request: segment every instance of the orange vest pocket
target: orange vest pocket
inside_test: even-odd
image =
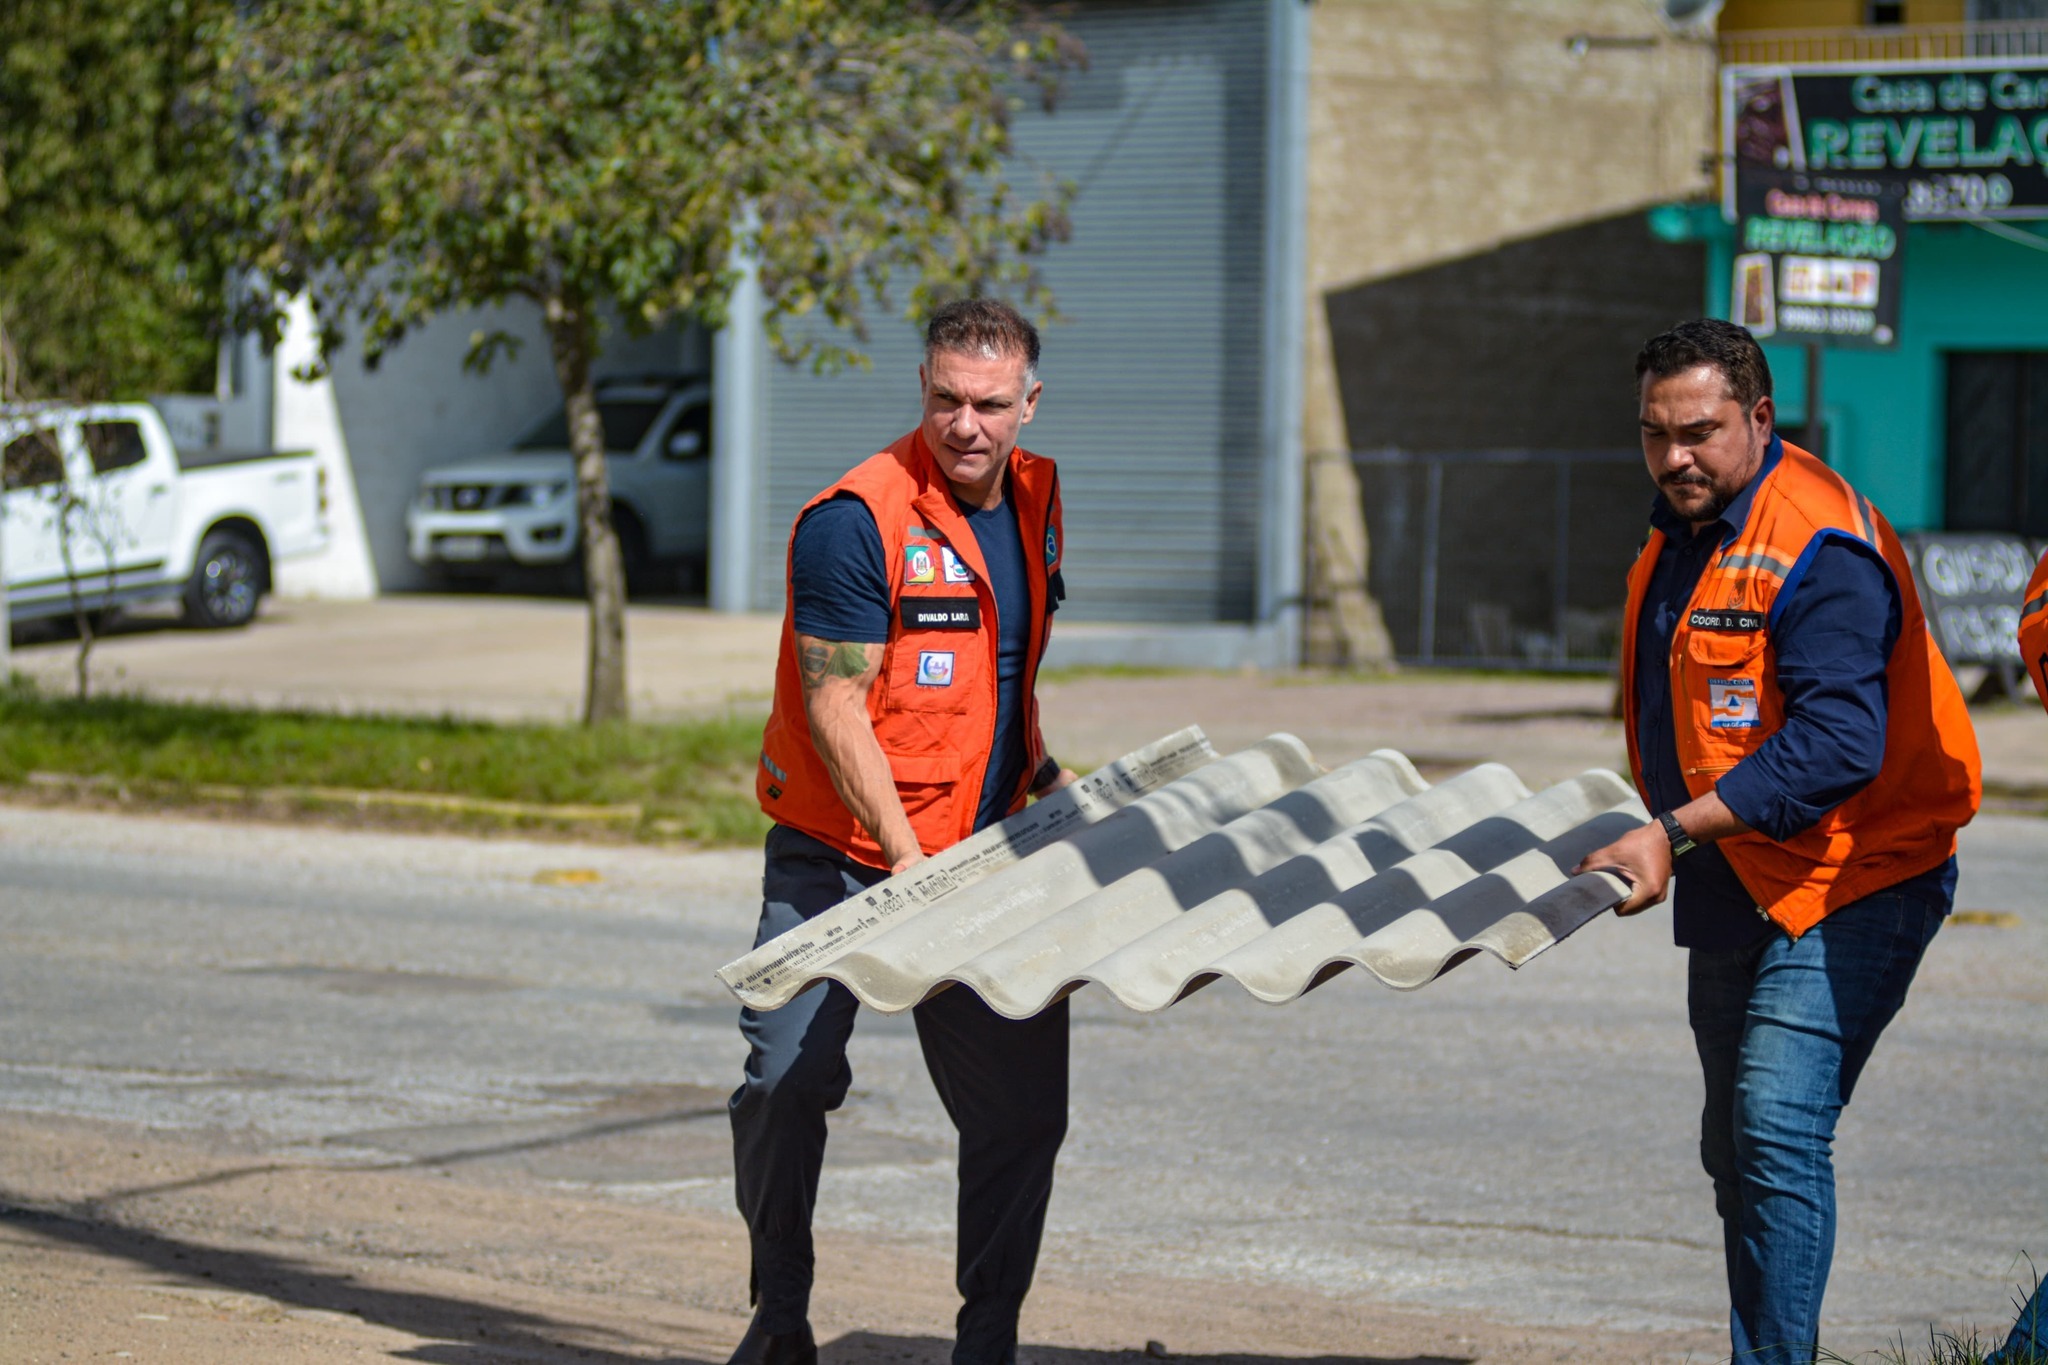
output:
[[[1732,632],[1693,630],[1688,632],[1685,651],[1689,659],[1709,669],[1718,670],[1740,670],[1751,661],[1759,657],[1768,643],[1765,632]]]
[[[981,656],[987,648],[979,631],[920,631],[904,634],[890,644],[887,660],[885,705],[891,710],[946,714],[964,713],[971,710],[982,672]]]
[[[950,799],[961,775],[961,760],[954,752],[913,756],[889,754],[890,768],[905,815],[915,827],[920,814]]]
[[[1763,632],[1729,632],[1694,630],[1685,638],[1684,692],[1694,722],[1680,735],[1687,775],[1715,777],[1731,768],[1756,749],[1779,722],[1775,696],[1768,695],[1763,658],[1768,639]]]

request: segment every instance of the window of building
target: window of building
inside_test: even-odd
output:
[[[1865,7],[1865,23],[1871,26],[1895,26],[1904,23],[1904,13],[1906,6],[1903,0],[1867,0]]]
[[[2048,20],[2048,0],[1969,0],[1967,11],[1969,20],[1976,22],[2004,22],[2038,20]]]
[[[2048,352],[1955,353],[1947,356],[1947,529],[2003,532],[2048,538]]]

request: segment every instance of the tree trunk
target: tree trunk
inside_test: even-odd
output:
[[[575,466],[579,522],[588,611],[587,660],[584,724],[593,725],[626,718],[625,584],[619,544],[613,527],[603,432],[590,373],[595,334],[588,309],[581,300],[558,297],[548,299],[545,306],[555,368],[564,399]]]

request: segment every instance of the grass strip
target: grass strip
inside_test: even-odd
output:
[[[164,702],[121,696],[81,700],[44,696],[18,677],[0,692],[0,785],[95,792],[124,789],[160,805],[244,804],[265,809],[341,809],[404,825],[604,827],[642,838],[729,844],[756,841],[767,828],[751,793],[761,734],[758,718],[730,717],[587,727],[374,715],[361,716]]]

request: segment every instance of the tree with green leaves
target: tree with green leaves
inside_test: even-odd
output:
[[[1003,175],[1019,89],[1050,99],[1060,70],[1079,53],[1058,30],[1000,0],[299,0],[259,6],[221,31],[213,107],[247,129],[237,217],[227,235],[241,265],[267,287],[244,301],[242,321],[275,328],[278,295],[309,296],[329,354],[353,328],[370,363],[443,309],[528,299],[540,307],[568,414],[590,616],[585,721],[625,716],[624,587],[591,374],[602,308],[641,328],[686,313],[718,327],[744,260],[758,265],[769,336],[785,359],[830,367],[856,361],[869,306],[921,313],[952,293],[999,287],[1045,303],[1028,257],[1065,233],[1063,191],[1019,197]],[[479,368],[516,342],[503,332],[476,336],[468,360]]]
[[[233,0],[12,0],[0,8],[0,354],[3,397],[92,399],[214,387],[215,331],[223,300],[220,269],[192,247],[193,225],[221,168],[183,93],[206,66],[201,29],[233,11]]]

